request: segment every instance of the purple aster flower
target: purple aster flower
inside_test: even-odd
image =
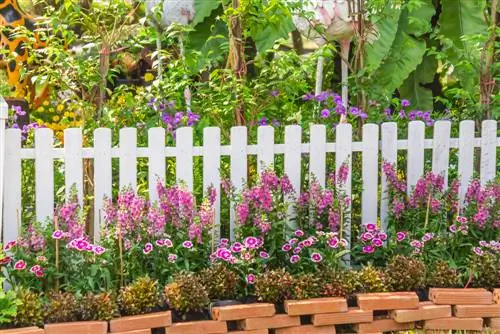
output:
[[[248,274],[246,278],[247,283],[251,285],[253,285],[255,282],[255,275],[253,274]]]
[[[298,255],[293,255],[290,257],[290,261],[292,264],[296,263],[300,260],[300,256]]]
[[[330,117],[330,113],[329,109],[326,108],[322,110],[320,114],[320,115],[322,118],[326,118]]]
[[[428,120],[425,122],[426,126],[433,126],[434,124],[434,120],[430,119],[431,120]]]
[[[260,126],[264,126],[267,125],[267,119],[266,117],[262,117],[258,122],[258,123]]]
[[[306,94],[302,97],[303,102],[304,101],[308,101],[313,99],[314,98],[314,94],[310,93],[308,93]]]
[[[432,114],[428,111],[426,111],[425,113],[424,111],[422,118],[423,116],[423,119],[427,121],[428,120],[430,120],[430,115]]]
[[[184,248],[191,249],[193,247],[193,243],[190,241],[184,241],[182,245]]]
[[[406,239],[407,235],[405,232],[401,232],[401,231],[396,233],[396,237],[398,242],[401,242]]]
[[[421,118],[423,117],[423,112],[420,110],[419,109],[416,113],[416,117]]]
[[[285,243],[281,248],[282,251],[287,252],[291,250],[292,248],[292,247],[289,243]]]
[[[264,251],[260,251],[259,254],[259,256],[263,259],[267,259],[269,258],[269,254],[268,253]]]
[[[349,111],[352,115],[359,115],[360,113],[360,109],[356,107],[351,107],[350,106]]]
[[[276,97],[280,94],[279,90],[271,90],[270,93],[271,96]]]
[[[311,260],[316,263],[321,262],[323,258],[322,257],[320,253],[315,252],[311,254]]]
[[[326,100],[329,96],[328,92],[321,92],[318,94],[314,96],[316,97],[314,97],[317,102],[322,102]]]
[[[368,118],[368,114],[364,112],[360,112],[359,117],[362,119],[366,119]]]
[[[404,110],[400,110],[399,115],[400,118],[404,119],[406,116],[406,114]]]
[[[143,252],[146,256],[147,255],[153,250],[153,245],[150,243],[146,243],[144,247]]]
[[[386,108],[384,111],[385,115],[387,116],[391,116],[393,111],[392,112],[391,108]]]
[[[374,252],[375,250],[375,248],[374,247],[370,245],[367,245],[363,247],[362,250],[363,253],[370,254]]]
[[[412,121],[416,119],[416,112],[412,110],[412,112],[411,110],[408,114],[409,121],[410,120]]]
[[[406,99],[403,99],[401,102],[402,107],[406,107],[410,106],[410,101]]]

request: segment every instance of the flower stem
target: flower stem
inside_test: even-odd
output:
[[[56,291],[59,291],[59,240],[57,239],[55,239],[55,258],[56,278]],[[55,216],[54,221],[54,225],[56,230],[58,230],[59,229],[58,224],[58,216]]]
[[[428,224],[430,210],[431,194],[432,193],[429,193],[427,203],[426,216],[424,226],[424,230],[425,232]]]
[[[125,286],[124,285],[124,271],[123,252],[122,243],[121,226],[119,222],[117,226],[118,240],[119,251],[120,263],[120,277],[121,287]]]

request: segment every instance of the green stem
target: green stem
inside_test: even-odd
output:
[[[427,203],[426,216],[424,226],[424,231],[426,231],[428,223],[430,210],[431,194],[432,193],[429,193]]]

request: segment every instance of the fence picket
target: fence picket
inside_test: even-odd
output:
[[[237,191],[241,190],[246,182],[247,178],[247,128],[242,126],[241,126],[231,128],[231,140],[230,163],[230,176],[231,182]],[[234,241],[235,213],[233,203],[231,203],[230,214],[230,239]]]
[[[459,194],[461,202],[463,202],[468,185],[471,180],[473,175],[474,146],[470,144],[474,141],[474,134],[475,126],[474,121],[470,120],[465,120],[460,122],[459,133],[459,140],[458,163],[458,171],[460,183]]]
[[[7,129],[5,133],[6,136],[5,141],[6,148],[5,153],[4,185],[3,222],[3,240],[6,242],[16,240],[21,222],[22,204],[22,181],[21,177],[22,173],[21,156],[21,131],[18,129]]]
[[[274,165],[274,128],[271,126],[260,126],[258,129],[258,144],[257,165],[257,169],[259,174],[265,169],[273,165]]]
[[[434,126],[433,143],[432,168],[433,173],[441,175],[444,177],[444,188],[446,189],[448,186],[448,179],[449,157],[450,141],[451,125],[451,121],[437,121]]]
[[[489,181],[494,180],[496,171],[496,148],[497,140],[496,136],[497,128],[497,122],[494,120],[486,120],[482,122],[481,144],[480,177],[481,185],[486,185]]]
[[[397,123],[392,122],[382,124],[381,129],[381,144],[382,166],[384,162],[388,162],[392,164],[397,168]],[[389,202],[388,199],[388,183],[387,178],[382,170],[381,185],[381,202],[380,207],[381,227],[383,231],[387,231],[387,222]]]
[[[52,218],[54,207],[54,175],[53,146],[53,130],[46,128],[40,128],[35,131],[35,187],[36,209],[36,217],[39,222],[44,223],[48,217]]]
[[[4,177],[6,173],[5,170],[6,146],[6,131],[8,115],[8,105],[2,97],[0,97],[0,237],[3,230],[3,222],[4,218],[3,207],[5,187],[5,179]]]
[[[345,191],[348,196],[351,196],[352,160],[352,125],[347,123],[338,125],[336,129],[336,170],[338,175],[339,168],[345,163],[347,164],[349,172],[346,183],[345,187]],[[349,249],[351,244],[351,229],[350,214],[351,204],[349,204],[349,214],[344,215],[345,223],[344,235],[343,236],[349,243]],[[350,262],[350,256],[349,254],[344,257],[346,262]]]
[[[111,129],[103,128],[99,128],[94,131],[94,150],[95,154],[94,159],[94,220],[93,224],[94,238],[97,242],[100,237],[101,222],[103,221],[103,200],[105,197],[109,198],[112,194],[112,159],[111,152],[112,138]]]
[[[326,180],[326,125],[312,125],[310,129],[310,164],[309,162],[310,170],[309,172],[311,177],[314,176],[321,186],[324,187]]]
[[[424,152],[425,130],[425,124],[421,121],[413,121],[409,123],[408,130],[408,145],[407,168],[407,193],[410,194],[413,188],[416,184],[419,178],[423,175],[424,169]]]
[[[216,199],[214,204],[215,214],[215,234],[216,240],[220,240],[220,161],[220,128],[214,127],[206,127],[203,132],[203,187],[205,191],[210,187],[214,188],[216,192]]]
[[[152,202],[158,201],[158,196],[156,187],[158,182],[165,183],[166,173],[165,144],[165,129],[160,127],[152,128],[148,131],[148,151],[149,155],[148,162],[148,178],[149,196]]]
[[[176,161],[176,179],[183,183],[187,186],[189,190],[193,191],[193,129],[190,127],[181,127],[176,132],[176,146],[177,150]]]
[[[363,127],[363,135],[362,168],[363,191],[362,194],[362,224],[372,223],[376,223],[378,218],[378,161],[379,127],[375,124],[365,124]]]
[[[296,193],[297,199],[300,195],[301,177],[301,154],[302,134],[301,127],[297,125],[290,125],[285,128],[285,142],[284,165],[284,172],[288,177]],[[293,205],[289,205],[289,217],[294,218],[294,210]],[[293,203],[293,196],[287,196],[287,200],[289,203]]]
[[[122,128],[119,133],[119,176],[120,190],[126,187],[130,187],[131,189],[136,190],[137,186],[137,136],[135,128]]]
[[[69,200],[73,187],[75,187],[77,197],[81,206],[83,203],[83,171],[82,148],[82,132],[80,128],[71,128],[64,131],[64,141],[65,185],[65,197],[67,201]]]

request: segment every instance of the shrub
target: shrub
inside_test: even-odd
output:
[[[158,306],[158,282],[148,277],[141,277],[131,284],[121,289],[118,299],[119,310],[122,315],[136,315],[148,313]]]
[[[16,291],[17,297],[20,302],[17,308],[17,313],[14,322],[14,326],[19,327],[42,326],[44,322],[44,310],[42,300],[42,296],[38,293],[22,288]]]
[[[0,326],[7,324],[7,325],[13,322],[15,318],[17,312],[17,308],[20,303],[14,291],[10,290],[11,291],[4,291],[3,286],[4,279],[0,277]],[[1,243],[0,246],[1,248]]]
[[[385,273],[380,270],[370,265],[364,267],[357,273],[359,285],[359,291],[367,293],[378,292],[382,292],[387,291],[387,286]]]
[[[80,303],[80,310],[81,320],[88,321],[108,321],[115,317],[118,313],[116,302],[111,294],[106,292],[96,294],[92,293],[86,294],[82,299]]]
[[[500,278],[499,274],[500,262],[500,258],[498,255],[487,252],[480,256],[475,256],[471,258],[470,263],[470,269],[472,270],[473,276],[472,285],[475,287],[480,287],[490,289],[495,288],[500,286]]]
[[[426,268],[424,263],[420,260],[416,258],[411,258],[401,255],[397,255],[392,258],[386,269],[387,281],[389,288],[395,291],[410,291],[425,287],[425,280]]]
[[[45,322],[50,323],[71,322],[77,320],[78,310],[77,302],[75,297],[72,293],[66,292],[54,292],[48,295],[47,312]]]
[[[210,299],[231,299],[235,297],[237,293],[239,278],[235,272],[222,263],[217,263],[205,269],[200,272],[200,279],[207,292]]]
[[[320,295],[326,297],[346,297],[351,294],[360,289],[360,285],[357,272],[352,270],[341,271],[337,270],[327,269],[323,270],[320,275],[321,283],[321,288]]]
[[[290,297],[290,292],[293,285],[293,277],[283,269],[271,270],[256,275],[254,286],[256,295],[260,301],[278,304],[283,302],[286,299]]]
[[[208,293],[207,292],[199,277],[193,273],[187,272],[181,272],[174,277],[173,282],[165,286],[164,293],[168,304],[172,309],[184,313],[192,311],[202,311],[210,302]]]
[[[320,296],[320,279],[317,275],[310,273],[303,273],[297,275],[293,277],[292,296],[290,296],[294,299],[304,299],[315,298]]]
[[[455,287],[460,285],[460,274],[456,269],[451,267],[448,263],[442,260],[437,260],[431,267],[428,272],[427,279],[427,286],[432,287],[446,288]]]

